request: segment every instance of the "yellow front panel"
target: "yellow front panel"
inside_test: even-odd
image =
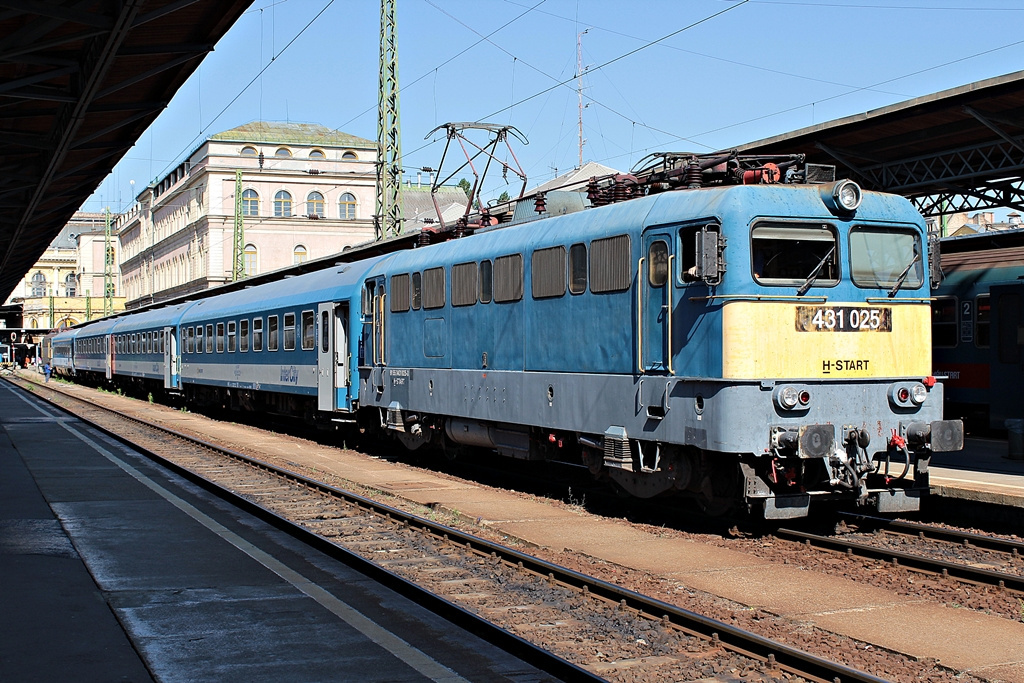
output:
[[[926,376],[931,374],[930,304],[798,304],[804,308],[802,321],[797,321],[797,303],[744,301],[728,303],[723,308],[723,377],[731,379],[861,378],[870,377]],[[891,324],[891,331],[871,330],[869,313],[873,308],[876,316],[883,308],[881,328]],[[812,323],[808,308],[820,305],[824,310],[833,309],[832,313]],[[846,328],[864,326],[856,331],[830,331],[839,328],[837,314],[844,317]],[[810,331],[798,331],[799,326]]]

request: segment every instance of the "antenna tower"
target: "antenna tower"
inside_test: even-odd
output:
[[[586,141],[583,136],[583,111],[584,107],[582,94],[583,90],[582,40],[582,36],[589,32],[589,28],[578,34],[577,43],[577,80],[578,102],[578,124],[579,146],[579,168],[583,167],[583,148]]]
[[[399,98],[396,5],[397,0],[381,0],[381,21],[378,108],[378,136],[377,143],[375,237],[379,240],[400,234],[402,229],[401,143]]]

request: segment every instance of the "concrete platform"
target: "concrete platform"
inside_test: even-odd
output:
[[[940,663],[985,677],[1024,683],[1024,624],[965,610],[944,607],[829,574],[773,564],[741,552],[645,531],[620,521],[584,513],[545,500],[462,481],[403,464],[306,442],[297,448],[294,440],[235,424],[223,423],[107,394],[89,393],[90,397],[124,412],[136,411],[180,429],[205,434],[222,443],[237,444],[252,453],[258,441],[261,456],[290,463],[308,472],[379,489],[413,502],[437,504],[437,508],[476,522],[512,539],[557,550],[566,549],[618,564],[628,571],[649,572],[745,605],[759,607],[803,624],[811,624],[916,657],[937,659]],[[955,486],[943,477],[973,479],[966,469],[953,469],[986,462],[982,457],[988,452],[994,469],[999,445],[977,444],[971,439],[964,454],[938,456],[933,474],[938,486]],[[82,387],[67,387],[68,392],[87,393]],[[1001,485],[1012,489],[1017,483],[1012,481]]]
[[[152,465],[148,460],[0,382],[0,626],[0,681],[248,681],[327,680],[390,681],[545,680],[545,675],[280,532]]]
[[[931,467],[931,481],[933,493],[946,498],[971,500],[1013,507],[1024,508],[1024,460],[1008,458],[1008,441],[988,438],[967,438],[963,451],[937,454],[933,457]]]

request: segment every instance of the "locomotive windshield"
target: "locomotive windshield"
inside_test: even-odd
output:
[[[850,231],[850,263],[853,282],[860,287],[871,288],[894,288],[902,277],[901,289],[916,289],[922,286],[924,279],[924,268],[919,237],[917,232],[895,228],[869,228],[858,225]]]
[[[754,278],[758,283],[773,286],[803,286],[817,269],[814,286],[837,285],[839,278],[839,261],[836,234],[830,226],[819,224],[761,224],[753,227],[751,252]]]

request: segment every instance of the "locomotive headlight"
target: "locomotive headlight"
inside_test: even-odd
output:
[[[915,384],[910,391],[910,398],[915,404],[920,405],[926,400],[928,393],[926,387],[922,384]]]
[[[853,212],[860,206],[862,199],[862,191],[858,184],[848,179],[820,186],[820,195],[822,200],[833,214],[848,214]]]
[[[901,408],[916,408],[922,404],[927,398],[928,392],[925,384],[914,382],[901,382],[890,386],[888,393],[890,401],[894,407]]]
[[[775,402],[782,410],[795,410],[801,402],[801,393],[795,386],[782,386],[775,391]]]

